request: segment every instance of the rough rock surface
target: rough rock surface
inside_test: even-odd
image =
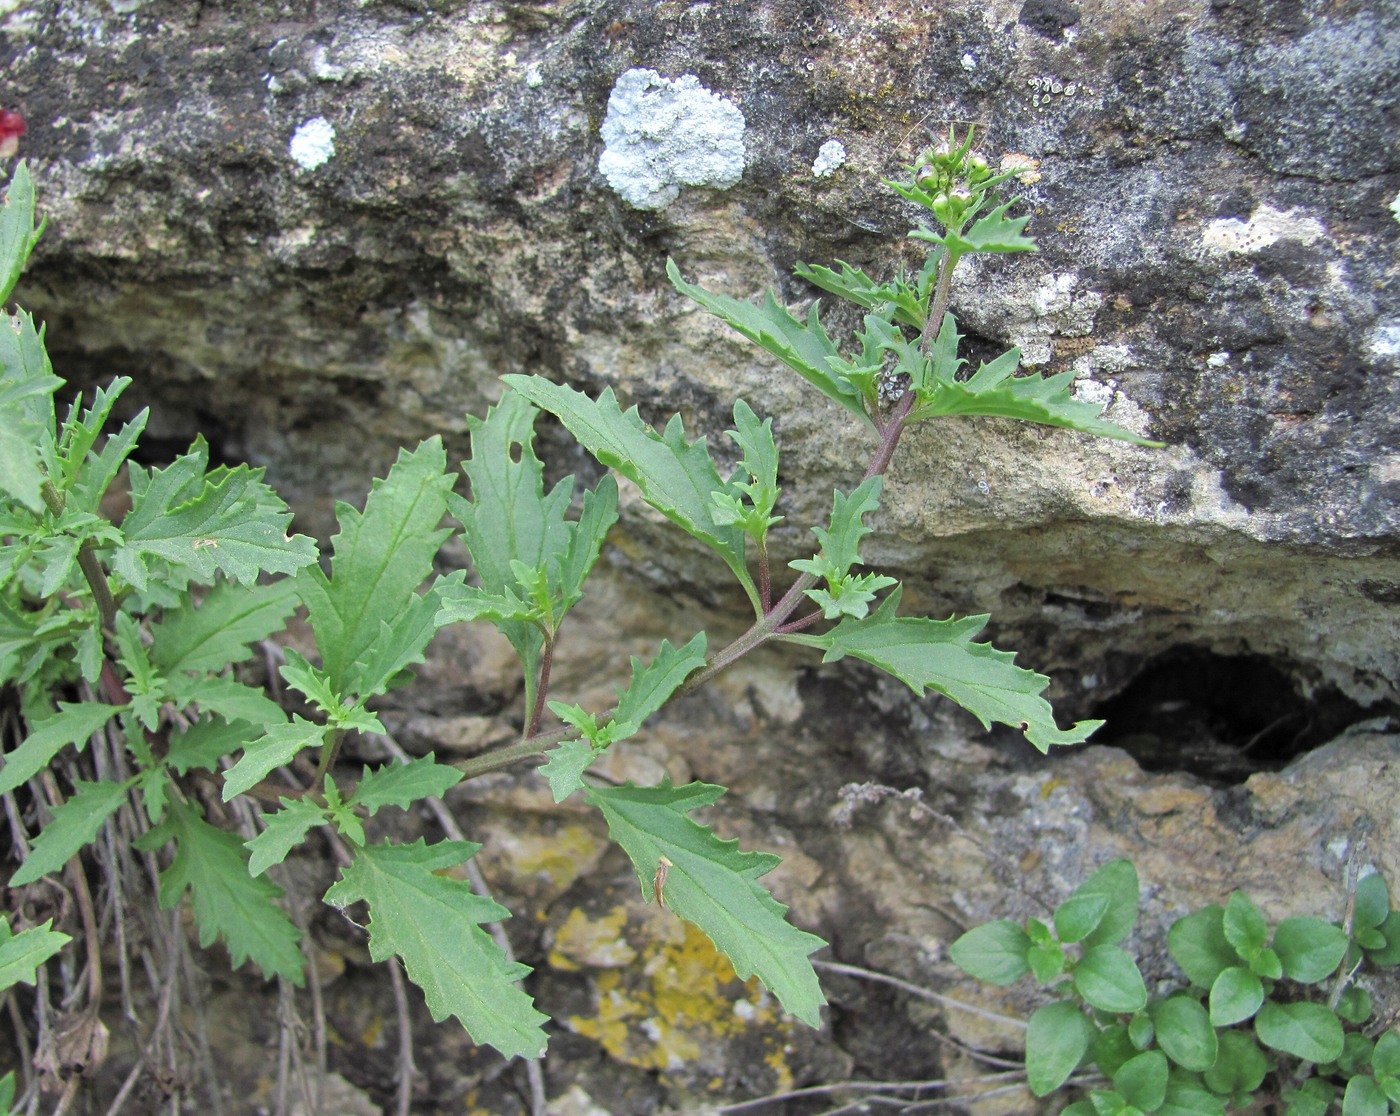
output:
[[[1245,774],[1393,703],[1400,671],[1400,283],[1392,202],[1400,188],[1400,11],[1388,0],[1117,0],[616,2],[0,0],[1,96],[29,122],[22,144],[51,224],[19,294],[46,319],[56,369],[81,384],[132,374],[130,405],[155,407],[148,446],[180,448],[200,430],[228,457],[255,460],[297,508],[301,529],[329,535],[333,499],[357,499],[400,447],[439,431],[465,456],[465,418],[498,397],[500,373],[537,371],[592,392],[609,385],[653,420],[677,411],[715,446],[736,394],[776,421],[787,519],[776,545],[799,557],[829,506],[831,485],[852,486],[869,450],[856,426],[671,291],[663,263],[735,297],[811,298],[790,265],[843,258],[881,273],[912,257],[899,241],[911,217],[878,179],[912,157],[929,126],[981,121],[990,155],[1038,162],[1023,192],[1042,251],[963,275],[952,305],[979,356],[1016,343],[1037,370],[1073,369],[1114,418],[1171,444],[1160,452],[994,422],[955,421],[916,431],[895,462],[869,558],[909,584],[905,606],[934,614],[992,611],[997,641],[1056,679],[1052,695],[1066,717],[1115,709],[1119,744],[1170,769],[1175,747],[1215,737]],[[772,654],[666,718],[617,774],[690,774],[734,788],[714,821],[749,846],[789,853],[777,886],[799,923],[831,938],[836,958],[944,986],[957,979],[939,952],[961,924],[1055,898],[1110,855],[1137,856],[1156,920],[1243,885],[1272,914],[1339,909],[1339,848],[1372,816],[1371,857],[1393,878],[1400,869],[1384,773],[1394,741],[1360,734],[1231,790],[1143,771],[1123,752],[1087,749],[1046,768],[952,712],[865,675]],[[523,959],[542,966],[537,992],[558,1023],[550,1095],[623,1113],[776,1090],[843,1072],[908,1076],[954,1072],[923,1006],[871,985],[837,983],[831,1029],[789,1041],[785,1022],[694,1038],[662,1066],[634,1027],[687,1014],[657,973],[669,963],[764,1013],[768,1007],[697,960],[688,940],[644,910],[594,820],[550,809],[534,775],[476,783],[458,802],[518,917]],[[625,650],[736,621],[738,603],[702,557],[634,500],[626,503],[602,598],[558,676],[572,698],[610,700]],[[743,118],[743,177],[725,189],[679,184],[670,205],[634,209],[601,172],[602,126],[620,77],[639,68],[728,102]],[[391,727],[414,746],[475,750],[511,735],[508,666],[490,640],[444,648]],[[453,1046],[419,1101],[509,1111],[509,1078]],[[597,1010],[630,974],[587,944],[598,926],[634,935],[654,1013],[641,1022]],[[390,1097],[390,1051],[336,1068]],[[556,470],[591,468],[556,432],[543,432]],[[812,163],[834,138],[846,162],[818,178]]]

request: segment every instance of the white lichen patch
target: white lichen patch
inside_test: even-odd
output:
[[[822,178],[829,176],[846,162],[846,151],[843,144],[839,140],[829,139],[820,147],[817,157],[812,165],[812,172],[815,177]]]
[[[622,74],[612,90],[601,132],[605,147],[598,166],[611,188],[636,210],[663,210],[678,198],[680,185],[728,188],[739,181],[746,161],[744,116],[732,102],[703,88],[694,75],[684,75],[673,81],[649,69],[631,69]]]
[[[1396,221],[1400,223],[1400,191],[1398,191],[1395,197],[1391,202],[1389,208]]]
[[[1308,243],[1326,235],[1325,227],[1314,218],[1302,214],[1296,209],[1285,212],[1264,205],[1256,209],[1247,222],[1236,218],[1219,219],[1208,223],[1202,235],[1202,245],[1209,250],[1230,253],[1254,253],[1285,238]]]
[[[1372,330],[1368,339],[1367,347],[1374,358],[1380,359],[1395,360],[1400,357],[1400,320],[1391,320],[1380,323]]]
[[[303,170],[310,171],[320,167],[335,155],[335,129],[324,117],[317,116],[306,121],[298,127],[290,142],[289,149],[290,156]]]

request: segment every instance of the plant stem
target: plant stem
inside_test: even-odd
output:
[[[527,738],[534,735],[538,730],[541,718],[545,709],[552,664],[552,655],[554,642],[552,636],[545,632],[540,665],[535,689],[533,705],[525,732]]]
[[[100,615],[102,629],[107,632],[115,629],[116,604],[105,575],[96,556],[96,547],[92,539],[85,539],[79,547],[78,564],[93,593]],[[44,481],[41,487],[41,495],[47,507],[54,516],[62,516],[67,500],[51,481]]]

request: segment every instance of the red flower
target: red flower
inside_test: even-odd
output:
[[[0,109],[0,158],[12,156],[17,152],[20,138],[26,133],[27,126],[23,117],[16,111],[5,109]]]

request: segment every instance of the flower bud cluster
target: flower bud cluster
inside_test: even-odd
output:
[[[928,206],[941,223],[947,226],[958,226],[978,201],[978,186],[993,176],[985,154],[970,149],[970,140],[958,146],[946,141],[924,151],[916,161],[913,178],[915,186],[930,198]]]

